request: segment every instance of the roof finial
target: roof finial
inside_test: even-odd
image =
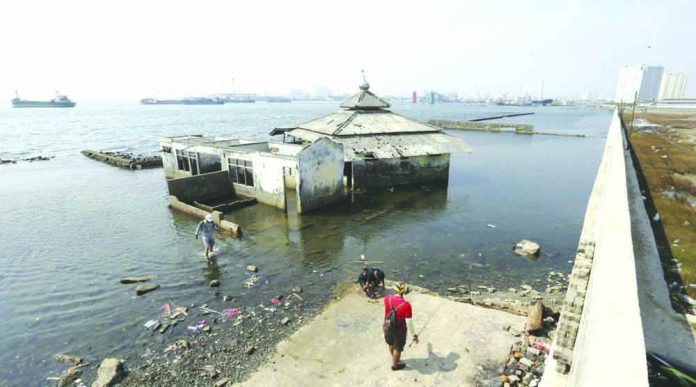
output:
[[[364,84],[360,85],[360,89],[366,91],[369,89],[369,84],[366,79],[364,69],[361,70],[363,79],[363,83]]]

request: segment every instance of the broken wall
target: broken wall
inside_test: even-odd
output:
[[[298,155],[297,182],[297,213],[303,213],[326,205],[341,200],[343,196],[343,178],[344,164],[343,145],[335,143],[325,138],[321,138],[302,150]]]
[[[216,172],[167,180],[169,194],[175,196],[181,201],[191,203],[194,201],[204,201],[224,197],[235,197],[235,190],[228,178],[227,171]]]
[[[353,188],[380,188],[406,184],[422,183],[426,182],[448,180],[450,156],[449,154],[440,154],[438,155],[426,155],[401,158],[366,160],[354,160],[352,164]]]

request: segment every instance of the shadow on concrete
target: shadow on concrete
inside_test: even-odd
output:
[[[432,348],[432,344],[428,342],[428,355],[426,358],[405,360],[404,363],[407,365],[408,369],[413,369],[424,375],[429,375],[441,372],[451,372],[457,368],[457,364],[456,362],[461,356],[455,352],[451,352],[445,356],[440,356],[435,353]]]
[[[679,292],[667,285],[673,281],[682,284],[682,279],[672,260],[672,252],[662,222],[653,219],[657,211],[650,190],[641,168],[640,161],[631,145],[627,130],[622,119],[622,124],[627,141],[626,148],[630,156],[626,166],[627,190],[633,243],[640,309],[646,350],[654,352],[672,360],[676,359],[691,364],[696,364],[696,341],[684,313],[692,311],[691,307],[683,303],[679,297]]]
[[[666,284],[670,284],[675,283],[679,286],[683,286],[684,282],[675,261],[671,248],[671,244],[667,236],[661,220],[649,222],[655,240]],[[643,201],[649,219],[653,219],[658,212],[656,206],[641,165],[640,160],[630,141],[630,133],[631,133],[624,121],[623,111],[620,111],[621,124],[626,138],[628,139],[626,148],[630,153],[638,184],[641,193],[645,198]],[[679,313],[688,313],[694,311],[692,307],[683,301],[680,297],[680,293],[674,286],[667,286],[670,293],[670,301],[674,310]]]

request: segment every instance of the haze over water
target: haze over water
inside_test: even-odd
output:
[[[192,237],[197,221],[169,211],[166,202],[167,189],[162,170],[126,171],[90,160],[78,153],[83,149],[157,153],[159,136],[199,133],[265,139],[271,128],[292,126],[338,109],[338,103],[294,103],[280,104],[261,103],[214,106],[144,106],[137,104],[79,104],[75,109],[14,109],[0,106],[0,158],[56,155],[51,161],[0,165],[0,309],[6,311],[0,343],[0,385],[39,385],[64,367],[50,359],[55,352],[68,352],[96,360],[108,354],[132,360],[163,347],[163,336],[145,333],[142,324],[156,315],[163,303],[219,305],[207,283],[214,278],[221,279],[220,293],[236,295],[238,305],[257,305],[297,284],[305,288],[306,298],[326,299],[336,281],[356,278],[360,265],[353,262],[360,254],[378,261],[389,276],[442,292],[458,284],[507,287],[528,283],[542,290],[548,271],[569,272],[579,236],[582,220],[612,112],[568,107],[525,108],[489,106],[397,104],[391,110],[414,119],[467,119],[515,111],[535,111],[536,115],[507,119],[511,122],[532,124],[540,131],[583,133],[599,137],[584,138],[457,132],[474,150],[471,154],[453,155],[448,186],[416,186],[347,197],[345,203],[299,217],[261,204],[237,211],[230,217],[247,232],[242,239],[218,238],[218,265],[208,266],[202,257],[201,244]],[[141,273],[155,274],[161,289],[142,297],[136,297],[132,286],[119,284],[120,277]],[[535,262],[513,255],[511,246],[523,237],[541,243],[543,255]],[[258,265],[268,283],[250,291],[241,284],[248,277],[243,268],[249,263]],[[170,335],[184,334],[185,326],[177,326]]]

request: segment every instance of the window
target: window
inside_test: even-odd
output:
[[[177,160],[177,166],[179,170],[190,172],[193,176],[199,174],[198,161],[198,156],[196,152],[191,152],[183,150],[176,150]]]
[[[246,160],[229,158],[228,161],[228,172],[231,180],[235,183],[249,186],[254,187],[253,168],[253,162]]]
[[[198,153],[198,157],[199,169],[200,173],[202,174],[220,171],[222,170],[221,163],[221,155],[202,153]]]

